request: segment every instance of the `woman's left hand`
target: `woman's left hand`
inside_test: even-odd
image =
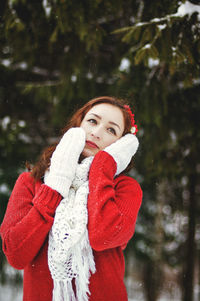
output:
[[[123,170],[125,170],[138,148],[139,144],[139,142],[136,136],[132,134],[125,134],[127,135],[123,136],[115,142],[104,149],[104,151],[110,154],[113,158],[117,164],[117,168],[116,175],[120,174]]]

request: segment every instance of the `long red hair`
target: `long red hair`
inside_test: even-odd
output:
[[[117,107],[121,109],[122,112],[124,117],[124,122],[125,126],[124,131],[122,135],[124,135],[130,132],[131,124],[131,119],[129,114],[125,108],[124,109],[125,102],[124,100],[113,97],[105,96],[101,96],[103,97],[98,97],[93,99],[88,102],[82,107],[76,111],[64,128],[61,131],[62,134],[60,139],[57,142],[52,145],[48,147],[43,151],[41,156],[38,161],[33,167],[31,170],[31,173],[35,180],[39,180],[42,177],[49,166],[51,157],[56,147],[60,140],[67,130],[68,130],[73,127],[79,127],[84,117],[91,108],[98,104],[105,103],[110,104]],[[30,169],[28,165],[27,167]],[[128,169],[124,170],[127,171]]]

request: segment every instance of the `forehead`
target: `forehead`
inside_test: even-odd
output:
[[[98,104],[93,107],[88,111],[86,115],[91,114],[96,114],[100,116],[100,117],[105,119],[109,119],[109,121],[111,121],[116,122],[116,121],[124,123],[124,117],[122,111],[119,107],[112,105],[113,104],[101,103],[103,104]]]

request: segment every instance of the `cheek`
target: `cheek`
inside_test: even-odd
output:
[[[113,136],[108,135],[110,136],[105,137],[104,139],[104,143],[103,148],[104,148],[110,145],[115,142],[120,138]]]
[[[84,131],[86,132],[86,134],[90,132],[91,128],[91,124],[84,120],[83,120],[81,124],[80,125],[81,128],[85,130]]]
[[[85,131],[86,129],[86,125],[84,121],[82,121],[82,124],[81,122],[80,127],[84,129]]]

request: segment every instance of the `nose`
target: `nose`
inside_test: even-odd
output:
[[[101,126],[96,126],[96,127],[92,129],[91,134],[91,136],[99,140],[101,138],[102,134],[102,130]]]

